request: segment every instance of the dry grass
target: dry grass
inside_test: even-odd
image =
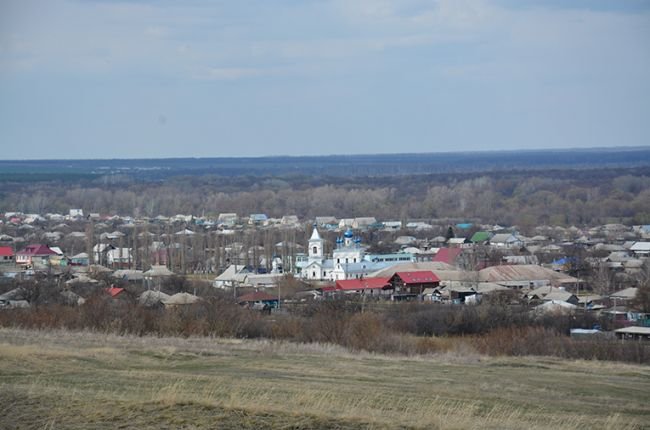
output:
[[[650,367],[632,365],[539,358],[488,358],[455,350],[436,356],[401,357],[350,352],[338,346],[316,344],[200,338],[167,338],[118,336],[85,332],[9,330],[0,328],[0,428],[81,428],[349,428],[530,429],[584,428],[625,429],[642,428],[650,419]]]

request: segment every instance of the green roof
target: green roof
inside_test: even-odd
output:
[[[492,235],[488,232],[483,231],[479,231],[475,233],[474,233],[470,240],[473,243],[485,242],[489,240],[491,236]]]

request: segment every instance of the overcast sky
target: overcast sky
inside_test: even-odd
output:
[[[0,157],[4,159],[43,158],[129,158],[344,154],[650,145],[650,1],[397,0],[209,0],[162,1],[0,0]]]

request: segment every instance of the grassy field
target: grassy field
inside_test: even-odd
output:
[[[104,334],[0,329],[0,428],[67,429],[149,428],[153,429],[236,428],[325,428],[348,429],[366,428],[515,429],[642,428],[650,423],[650,367],[633,365],[540,358],[486,358],[457,351],[453,354],[410,358],[351,353],[335,346],[305,345],[266,341],[247,341],[201,338],[180,339],[174,338],[122,337]]]

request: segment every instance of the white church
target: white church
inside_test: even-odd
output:
[[[331,281],[363,278],[376,271],[387,267],[391,263],[381,262],[374,262],[366,259],[365,249],[361,245],[361,239],[355,238],[351,229],[346,230],[342,237],[336,239],[336,248],[333,252],[332,258],[324,258],[324,241],[320,236],[315,224],[308,246],[308,256],[297,262],[301,278],[309,280],[326,280]]]

